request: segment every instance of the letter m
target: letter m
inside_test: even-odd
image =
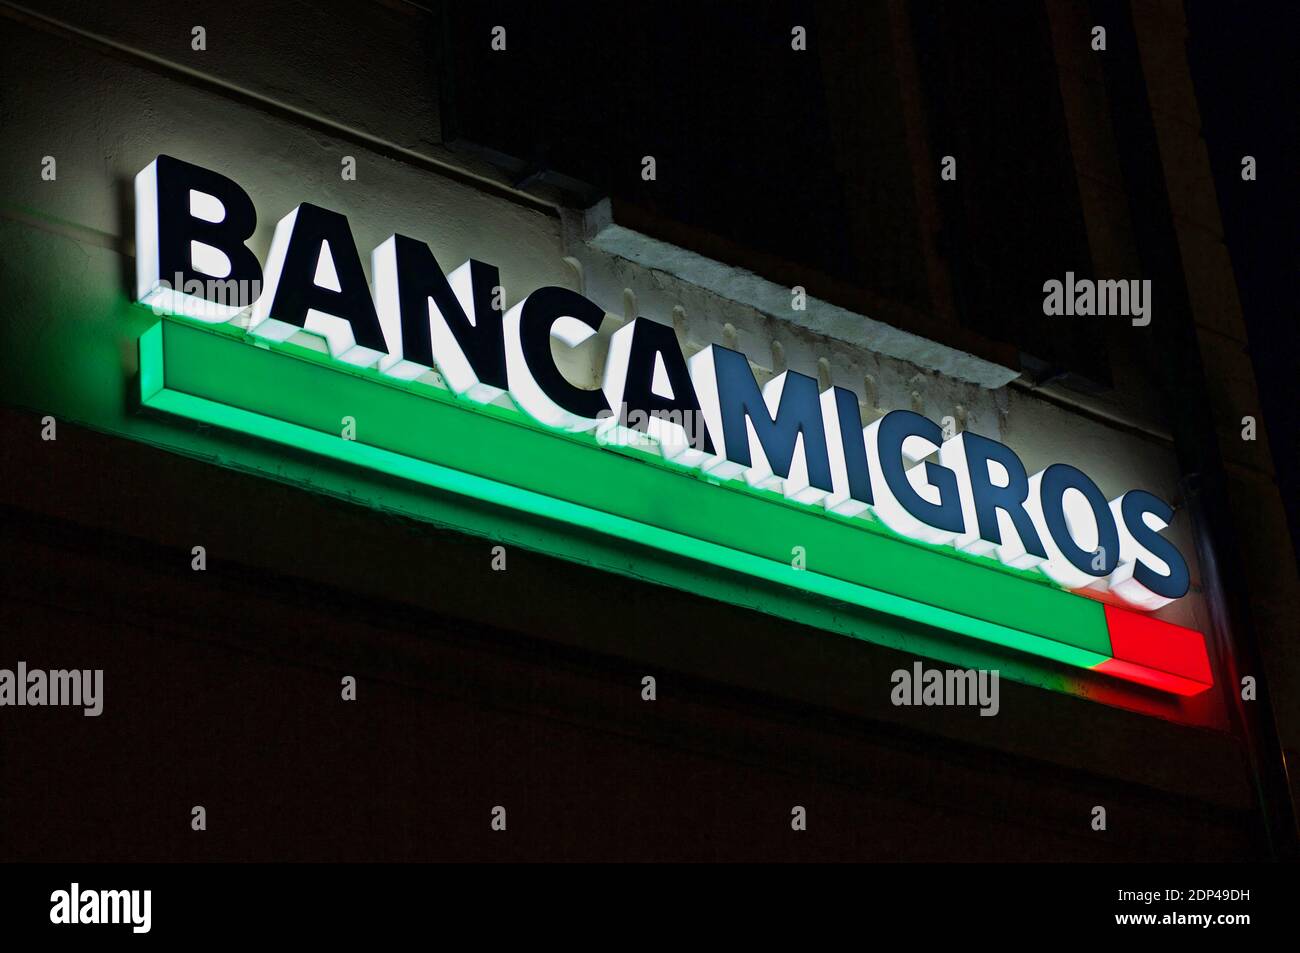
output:
[[[714,345],[692,358],[692,377],[711,363],[716,389],[707,386],[700,399],[707,415],[717,416],[723,437],[724,457],[712,471],[724,477],[744,470],[746,479],[752,486],[770,486],[779,478],[785,495],[804,502],[815,502],[833,489],[817,380],[788,370],[773,379],[760,390],[744,354]]]

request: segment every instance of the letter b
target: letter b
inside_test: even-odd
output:
[[[218,173],[162,154],[135,177],[136,223],[137,300],[160,309],[217,323],[236,315],[254,301],[263,275],[256,257],[244,244],[256,228],[256,213],[251,198],[234,181]],[[199,295],[185,292],[203,288]]]

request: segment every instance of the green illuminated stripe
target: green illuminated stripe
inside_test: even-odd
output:
[[[778,497],[732,484],[715,485],[696,473],[597,446],[592,438],[558,434],[532,424],[515,412],[471,405],[433,389],[395,383],[373,372],[347,368],[282,348],[253,347],[232,333],[167,321],[153,327],[141,340],[142,403],[150,408],[247,433],[325,456],[724,568],[763,580],[1082,667],[1093,667],[1111,656],[1102,605],[1006,572],[880,532],[864,521],[832,518]],[[789,563],[795,545],[807,551],[808,569],[795,571]],[[356,419],[357,440],[338,437],[345,415]]]

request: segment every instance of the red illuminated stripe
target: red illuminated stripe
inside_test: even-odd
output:
[[[1117,677],[1145,684],[1158,689],[1186,696],[1198,694],[1213,686],[1214,682],[1204,638],[1202,633],[1106,604],[1105,617],[1111,641],[1113,658],[1096,666],[1095,670]]]

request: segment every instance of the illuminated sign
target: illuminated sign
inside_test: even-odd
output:
[[[1183,694],[1195,694],[1213,683],[1201,634],[1063,590],[1089,588],[1149,611],[1186,594],[1190,575],[1180,552],[1159,533],[1173,516],[1170,505],[1137,488],[1109,501],[1082,471],[1061,463],[1030,475],[1010,447],[968,432],[946,440],[937,424],[911,411],[893,411],[864,428],[855,394],[789,370],[760,387],[744,354],[714,344],[686,359],[671,327],[638,316],[612,335],[601,387],[587,389],[567,380],[552,356],[553,341],[574,348],[598,332],[605,311],[569,288],[539,288],[506,311],[500,304],[498,269],[473,259],[446,275],[424,242],[394,234],[372,252],[372,292],[344,215],[303,203],[278,222],[264,270],[245,244],[257,223],[252,201],[234,181],[211,171],[163,155],[137,176],[137,299],[195,322],[162,321],[141,339],[141,400],[146,407],[240,431],[775,583]],[[327,356],[280,345],[301,329],[324,337]],[[355,440],[338,435],[343,416],[367,421]],[[415,381],[436,369],[447,391]],[[802,567],[790,555],[799,548],[813,556]],[[247,310],[247,329],[229,320]]]

